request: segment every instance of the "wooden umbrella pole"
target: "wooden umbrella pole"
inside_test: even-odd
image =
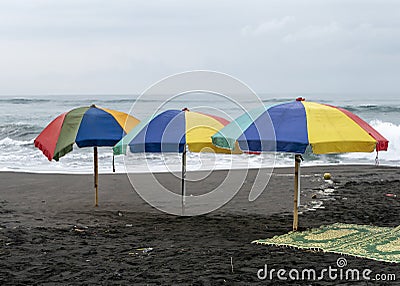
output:
[[[185,213],[185,205],[186,187],[185,183],[186,173],[186,145],[185,143],[184,148],[182,154],[182,165],[181,184],[182,182],[181,189],[181,195],[182,195],[181,199],[182,211],[182,215],[186,214]]]
[[[299,191],[300,185],[300,171],[301,155],[295,155],[295,169],[294,188],[294,202],[293,221],[293,231],[297,231],[298,229],[298,209],[300,202],[300,189]]]
[[[114,156],[115,158],[114,153],[112,159],[112,165],[113,171],[115,174],[115,160]]]
[[[95,207],[98,207],[98,154],[97,147],[94,147],[94,179],[95,197]]]

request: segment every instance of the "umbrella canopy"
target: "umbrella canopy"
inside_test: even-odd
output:
[[[239,153],[238,148],[232,151],[217,147],[212,144],[211,136],[230,122],[220,117],[199,112],[194,112],[190,111],[186,108],[180,110],[167,110],[155,115],[140,123],[134,128],[119,142],[113,148],[115,155],[126,154],[127,148],[129,146],[130,151],[134,153],[143,152],[177,152],[182,153],[182,166],[181,191],[182,215],[184,215],[186,194],[185,187],[186,165],[186,148],[193,152]]]
[[[221,148],[233,149],[237,141],[242,150],[256,152],[266,151],[271,152],[286,152],[295,153],[294,209],[293,230],[298,230],[298,208],[300,204],[300,164],[302,157],[298,154],[303,154],[308,146],[311,146],[312,152],[316,154],[359,152],[386,151],[388,147],[388,140],[386,139],[368,124],[356,115],[344,109],[321,103],[307,102],[301,97],[295,101],[256,109],[244,114],[212,136],[213,144]]]
[[[191,152],[206,152],[231,153],[231,151],[217,147],[212,144],[211,137],[215,133],[229,123],[226,119],[216,116],[203,113],[190,111],[187,108],[182,110],[167,110],[151,117],[141,122],[134,128],[119,142],[113,147],[114,155],[125,154],[128,146],[132,153],[145,152],[177,152],[181,153],[186,150],[185,145]]]
[[[34,141],[34,145],[42,151],[49,161],[53,160],[57,161],[63,156],[73,150],[73,144],[76,143],[78,147],[94,147],[94,176],[95,198],[95,206],[98,206],[98,158],[97,147],[102,146],[113,146],[135,126],[139,123],[139,120],[123,112],[99,107],[93,105],[88,107],[80,107],[60,115],[49,124],[45,128],[37,137]]]
[[[368,124],[356,115],[344,109],[325,104],[304,101],[302,98],[295,101],[276,105],[268,108],[264,107],[253,110],[241,116],[216,134],[212,136],[213,143],[218,147],[231,149],[237,141],[242,150],[257,152],[264,151],[289,152],[303,154],[310,145],[314,154],[358,152],[386,151],[388,147],[388,140],[386,139]]]
[[[113,146],[136,125],[139,123],[139,120],[125,113],[92,105],[89,107],[80,107],[60,115],[51,122],[38,136],[34,141],[35,147],[39,148],[50,161],[53,159],[57,161],[64,155],[73,150],[73,144],[76,143],[78,147]]]

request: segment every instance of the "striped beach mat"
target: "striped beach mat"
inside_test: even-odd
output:
[[[382,261],[396,263],[400,263],[400,226],[394,228],[388,227],[380,227],[365,225],[347,224],[338,223],[300,232],[291,232],[287,234],[278,236],[268,239],[262,239],[251,242],[253,243],[277,246],[285,246],[303,249],[307,249],[348,255]]]

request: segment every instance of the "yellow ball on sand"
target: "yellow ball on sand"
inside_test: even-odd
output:
[[[324,173],[323,178],[324,176],[324,180],[330,180],[331,178],[331,174],[329,173]]]

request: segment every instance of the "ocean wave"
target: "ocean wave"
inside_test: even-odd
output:
[[[297,98],[271,98],[269,99],[262,99],[262,102],[265,103],[281,103],[293,101]]]
[[[8,137],[4,137],[6,138],[0,139],[0,146],[4,147],[15,146],[33,146],[33,144],[34,140],[15,140]]]
[[[342,107],[345,109],[349,111],[357,114],[358,113],[376,113],[378,114],[383,112],[386,113],[399,113],[400,115],[400,106],[387,105],[367,104],[363,104],[359,105],[349,105]]]
[[[0,98],[0,103],[5,104],[24,104],[47,103],[58,104],[65,105],[63,104],[80,106],[89,105],[93,103],[96,104],[102,103],[109,104],[115,104],[132,103],[136,101],[136,97],[132,98],[118,99],[99,99],[95,97],[91,98],[89,97],[87,98],[79,98],[61,99],[55,98],[51,99],[45,98]],[[152,100],[146,100],[142,99],[141,101],[154,101]]]
[[[379,152],[378,157],[380,162],[387,165],[397,166],[400,165],[400,125],[397,125],[390,122],[385,122],[378,120],[371,120],[370,125],[374,128],[389,141],[388,150]],[[377,153],[348,153],[350,154],[341,155],[342,160],[354,162],[374,162]]]
[[[118,104],[122,103],[120,104],[126,103],[131,104],[135,102],[136,98],[132,98],[130,99],[118,99],[100,100],[96,101],[97,103],[114,104]]]
[[[43,128],[34,124],[27,124],[22,122],[0,125],[0,133],[5,137],[0,139],[0,169],[6,169],[51,172],[62,172],[66,173],[81,172],[92,172],[93,164],[93,148],[78,148],[74,145],[74,150],[69,153],[58,162],[49,162],[45,156],[33,144],[33,139]],[[195,169],[209,166],[221,169],[227,169],[237,166],[253,168],[261,167],[263,158],[266,154],[249,156],[246,154],[229,156],[218,154],[215,158],[213,154],[188,154],[188,169]],[[379,120],[373,120],[368,123],[389,140],[389,150],[385,152],[378,152],[381,165],[400,166],[400,124],[396,124]],[[376,153],[353,153],[337,155],[315,155],[309,148],[303,156],[305,160],[302,165],[311,166],[345,164],[374,164]],[[148,165],[162,171],[166,162],[171,169],[179,169],[181,156],[177,154],[164,156],[160,154],[148,154],[131,158],[130,163],[135,172],[142,172],[146,170]],[[112,164],[112,148],[100,148],[99,153],[99,166],[102,172],[110,172]],[[275,167],[293,166],[294,159],[293,154],[285,153],[278,153],[275,158]],[[125,156],[115,156],[117,172],[124,172],[124,160],[130,158]],[[30,134],[25,136],[21,134]],[[15,133],[11,132],[16,129]]]
[[[105,99],[87,98],[83,98],[78,100],[76,99],[59,100],[55,101],[55,103],[61,106],[65,106],[65,105],[78,107],[79,106],[89,106],[93,104],[97,105],[97,106],[109,108],[109,105],[119,105],[130,106],[137,101],[137,102],[145,103],[149,103],[158,102],[162,103],[163,101],[159,99],[144,99],[144,98],[137,100],[137,98],[125,99]]]
[[[10,137],[15,138],[23,138],[25,139],[31,137],[31,138],[35,137],[41,132],[42,128],[42,127],[35,124],[19,123],[10,123],[6,124],[0,125],[0,136],[4,138]]]
[[[390,122],[386,122],[378,120],[374,120],[369,123],[373,127],[379,132],[387,139],[389,140],[389,146],[387,152],[380,152],[379,156],[383,159],[389,161],[400,161],[400,124],[398,125],[394,124]]]
[[[0,103],[19,104],[26,104],[43,103],[49,102],[53,101],[49,99],[31,98],[8,98],[4,99],[0,99]]]

